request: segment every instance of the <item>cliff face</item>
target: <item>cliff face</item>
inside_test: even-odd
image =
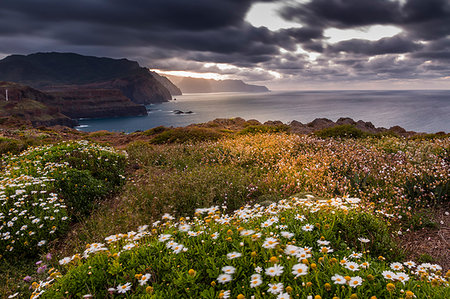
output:
[[[117,117],[130,116],[147,115],[147,109],[142,105],[136,104],[122,94],[119,90],[97,89],[80,89],[82,90],[73,89],[56,92],[50,92],[54,99],[51,104],[53,107],[57,107],[63,114],[68,116],[71,118],[100,118]]]
[[[181,90],[166,77],[164,76],[162,76],[155,72],[151,72],[151,73],[155,79],[159,81],[162,85],[168,89],[172,96],[177,95],[182,95],[182,94]]]
[[[72,127],[77,125],[77,121],[73,120],[59,111],[57,107],[50,106],[47,103],[54,100],[52,96],[46,94],[39,91],[23,85],[9,82],[0,82],[0,122],[5,123],[25,122],[30,123],[34,126],[45,126],[62,125]],[[6,98],[6,90],[8,90],[8,102]]]
[[[46,126],[61,125],[73,127],[77,124],[76,118],[98,118],[131,116],[146,115],[147,113],[145,106],[133,102],[128,98],[124,96],[122,92],[116,89],[71,89],[67,87],[63,91],[42,92],[24,85],[10,82],[0,82],[0,117],[4,123],[15,119],[29,122],[34,126]],[[8,101],[6,101],[6,88],[8,91]]]
[[[183,93],[200,93],[223,92],[265,92],[270,91],[264,86],[253,85],[247,84],[240,80],[221,80],[205,79],[188,77],[184,77],[168,76],[180,88]]]
[[[146,68],[140,67],[137,62],[124,59],[116,59],[85,56],[72,53],[37,53],[29,55],[12,55],[0,60],[0,80],[18,82],[45,91],[63,89],[67,90],[68,86],[72,89],[90,88],[95,89],[118,89],[126,96],[136,103],[147,104],[151,103],[169,101],[171,97],[170,93]]]

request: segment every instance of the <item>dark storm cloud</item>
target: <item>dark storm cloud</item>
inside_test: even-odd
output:
[[[369,56],[384,54],[395,53],[406,53],[415,51],[422,48],[422,45],[411,40],[401,35],[397,35],[393,37],[383,38],[379,40],[375,41],[371,41],[359,39],[353,39],[339,42],[328,47],[327,50],[328,53],[334,53],[343,52],[359,54],[363,54]]]
[[[396,25],[402,27],[413,36],[428,39],[434,39],[443,37],[450,34],[450,1],[446,0],[407,0],[402,6],[399,1],[387,0],[312,0],[307,3],[302,3],[295,5],[287,5],[280,11],[280,15],[287,20],[295,21],[304,25],[310,30],[321,30],[332,27],[337,28],[352,28],[371,25]]]
[[[122,57],[138,60],[142,65],[168,70],[186,70],[202,72],[214,72],[245,77],[249,80],[269,80],[274,78],[272,71],[278,72],[285,78],[310,78],[328,80],[345,78],[367,80],[381,76],[399,77],[445,75],[445,63],[449,60],[450,5],[448,0],[408,0],[403,4],[394,0],[312,0],[307,3],[288,0],[148,0],[85,0],[71,1],[49,0],[1,0],[0,5],[0,54],[27,53],[43,51],[75,52],[86,55]],[[396,36],[373,41],[354,39],[330,44],[323,32],[329,28],[347,29],[380,24],[397,26],[403,29],[402,33]],[[298,22],[301,26],[273,31],[265,27],[255,27],[244,20],[251,6],[258,2],[276,2],[284,5],[280,10],[281,16],[288,20]],[[223,69],[214,66],[203,66],[207,62],[231,64],[237,68]],[[303,50],[318,56],[313,62],[307,53],[296,51],[299,45]],[[403,54],[400,60],[398,54]]]
[[[385,24],[394,22],[399,12],[399,3],[388,0],[372,0],[368,1],[356,0],[313,0],[305,4],[301,4],[294,6],[287,6],[279,12],[285,19],[302,23],[307,24],[315,28],[322,28],[331,27],[344,28],[376,24]]]

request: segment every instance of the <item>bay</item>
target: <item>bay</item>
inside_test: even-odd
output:
[[[148,116],[96,119],[83,119],[79,121],[80,125],[77,129],[89,132],[103,130],[124,132],[128,133],[140,130],[145,130],[159,126],[176,127],[205,122],[218,118],[226,118],[241,117],[245,119],[255,119],[261,122],[272,120],[279,120],[285,123],[295,120],[306,123],[318,118],[327,118],[335,121],[341,117],[349,117],[355,120],[371,121],[377,127],[389,127],[398,125],[408,130],[431,133],[441,131],[450,132],[450,90],[340,90],[338,91],[276,91],[264,93],[210,93],[188,94],[176,96],[176,100],[164,103],[146,106],[149,112]],[[176,109],[185,112],[192,111],[192,114],[175,114]]]

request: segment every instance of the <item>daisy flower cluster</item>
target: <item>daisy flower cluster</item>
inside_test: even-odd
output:
[[[70,215],[67,204],[60,191],[56,186],[58,180],[67,179],[64,175],[66,170],[78,166],[82,161],[95,160],[97,170],[103,164],[112,163],[116,165],[124,157],[111,149],[88,143],[84,141],[65,143],[57,145],[49,145],[31,148],[18,155],[3,157],[1,161],[2,169],[0,176],[0,257],[7,255],[22,253],[32,253],[38,251],[59,234],[66,230],[70,221]]]
[[[46,284],[46,289],[35,288],[32,298],[57,298],[73,294],[87,294],[97,297],[106,297],[110,294],[132,296],[154,296],[158,298],[323,298],[363,298],[374,296],[381,298],[402,296],[444,298],[448,295],[448,279],[450,274],[443,275],[439,266],[428,264],[416,266],[413,262],[387,261],[382,257],[373,256],[367,251],[359,251],[341,235],[337,224],[340,218],[354,217],[355,213],[366,213],[359,209],[357,200],[347,201],[341,198],[327,200],[308,197],[295,197],[265,206],[257,205],[247,205],[231,214],[222,214],[218,207],[198,209],[193,217],[183,217],[176,221],[175,217],[164,215],[162,220],[130,232],[106,237],[102,243],[89,244],[84,252],[60,260],[57,266],[62,275],[35,283],[39,285]],[[373,241],[363,234],[364,227],[353,227],[362,244],[369,244]]]

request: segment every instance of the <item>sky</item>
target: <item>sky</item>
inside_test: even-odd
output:
[[[249,83],[265,85],[273,89],[450,89],[450,1],[446,0],[239,0],[84,0],[71,1],[51,0],[0,0],[0,58],[13,54],[29,54],[37,52],[71,52],[88,55],[136,60],[141,65],[165,74],[221,79],[240,79]]]

